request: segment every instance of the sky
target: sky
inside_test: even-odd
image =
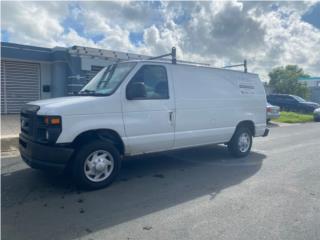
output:
[[[204,2],[190,1],[178,2],[152,1],[136,2],[128,1],[106,2],[64,1],[38,2],[7,2],[1,1],[1,41],[30,45],[48,47],[60,46],[65,47],[76,45],[92,47],[150,55],[160,55],[169,52],[174,45],[177,49],[177,58],[182,60],[208,63],[217,67],[240,63],[246,58],[248,62],[248,70],[259,74],[262,81],[268,81],[268,74],[273,68],[290,64],[296,64],[302,67],[310,76],[320,76],[320,2],[315,1],[299,2],[222,1]]]

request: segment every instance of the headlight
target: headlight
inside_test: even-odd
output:
[[[39,116],[38,119],[37,140],[42,141],[50,143],[55,143],[59,136],[62,131],[62,118],[59,116]]]
[[[320,108],[318,108],[314,110],[314,113],[320,113]]]

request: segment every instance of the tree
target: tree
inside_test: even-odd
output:
[[[301,96],[299,97],[307,98],[309,94],[309,90],[305,83],[302,83],[297,80],[301,77],[309,77],[309,75],[305,73],[304,72],[302,68],[300,68],[296,65],[288,65],[284,67],[278,67],[272,70],[269,74],[270,82],[269,80],[269,85],[275,93],[291,94]]]

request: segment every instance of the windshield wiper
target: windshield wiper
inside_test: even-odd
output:
[[[82,94],[93,94],[96,92],[93,90],[84,89],[86,90],[79,91],[80,96]]]
[[[95,92],[91,94],[94,96],[107,96],[110,94],[103,93],[99,93]]]
[[[94,90],[90,90],[86,89],[81,91],[77,94],[81,95],[85,95],[98,96],[105,96],[108,94],[100,93],[99,93]]]

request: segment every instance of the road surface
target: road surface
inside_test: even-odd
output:
[[[269,137],[255,139],[251,155],[243,159],[235,159],[230,157],[224,146],[209,146],[168,153],[133,158],[125,161],[118,181],[106,189],[89,192],[78,192],[68,177],[49,175],[29,168],[17,157],[2,157],[2,239],[55,239],[59,240],[80,239],[90,240],[105,239],[127,240],[140,239],[197,239],[201,240],[224,239],[269,239],[301,239],[316,240],[320,238],[320,123],[305,124],[272,128]]]

